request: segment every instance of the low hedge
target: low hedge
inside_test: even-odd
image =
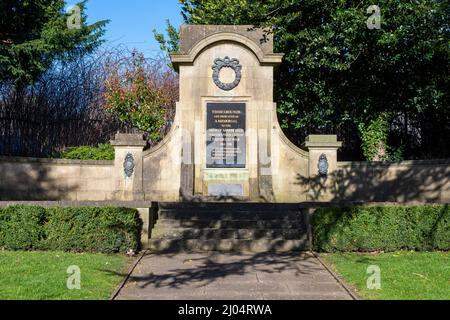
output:
[[[59,159],[82,160],[114,160],[115,156],[115,151],[113,146],[109,144],[100,144],[96,147],[90,146],[84,146],[72,147],[68,148],[62,152],[56,153],[51,157]]]
[[[95,252],[108,253],[125,252],[131,249],[135,251],[139,250],[139,242],[142,225],[138,212],[134,209],[109,207],[100,208],[82,207],[74,207],[64,208],[60,207],[46,208],[31,206],[11,206],[0,210],[0,248],[8,250],[56,250],[76,252]]]
[[[448,251],[450,247],[450,210],[448,205],[424,205],[422,206],[355,206],[351,207],[318,209],[314,214],[312,221],[314,250],[322,252],[337,252],[360,251],[364,252],[379,251],[414,250],[422,251],[437,250]]]

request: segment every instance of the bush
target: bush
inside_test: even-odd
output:
[[[42,242],[45,237],[43,230],[46,220],[45,209],[37,207],[18,206],[14,207],[9,207],[5,209],[0,209],[0,246],[12,250],[37,250],[42,249]]]
[[[105,105],[105,109],[118,117],[124,125],[130,126],[130,125],[148,133],[151,140],[160,140],[162,131],[166,123],[167,110],[169,110],[175,106],[175,102],[173,93],[176,88],[176,77],[171,69],[164,68],[164,66],[157,62],[146,60],[143,54],[133,51],[129,64],[123,64],[112,72],[105,82],[105,91],[104,95]]]
[[[75,207],[71,208],[62,208],[58,207],[45,209],[31,206],[14,206],[4,209],[0,209],[0,247],[9,250],[56,250],[76,252],[95,252],[108,253],[125,252],[131,249],[135,251],[139,250],[139,242],[142,225],[137,210],[133,209],[108,207],[102,208]]]
[[[318,209],[313,216],[313,244],[316,251],[326,252],[347,251],[361,251],[365,252],[376,251],[416,250],[420,251],[433,250],[442,250],[446,251],[450,249],[450,211],[448,205],[424,206],[357,206],[351,207]]]
[[[114,160],[115,156],[114,148],[109,144],[99,144],[98,147],[84,146],[75,147],[69,148],[62,152],[55,155],[54,158],[66,159],[77,160]]]

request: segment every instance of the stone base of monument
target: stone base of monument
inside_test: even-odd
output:
[[[225,203],[178,203],[176,204],[161,204],[158,213],[158,219],[152,232],[149,242],[149,250],[160,252],[201,252],[208,251],[231,252],[285,252],[299,250],[308,250],[310,246],[308,231],[307,213],[300,210],[297,205],[285,204]]]

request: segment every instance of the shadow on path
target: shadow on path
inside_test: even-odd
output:
[[[351,298],[345,290],[311,253],[290,253],[278,254],[268,253],[246,254],[228,254],[211,252],[205,253],[147,254],[138,265],[119,294],[117,299],[172,299],[176,297],[192,297],[217,298],[238,297],[251,298],[259,295],[265,297],[278,299],[298,297],[312,297],[317,298],[326,297],[347,299]]]

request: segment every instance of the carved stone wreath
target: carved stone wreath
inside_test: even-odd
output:
[[[325,154],[321,154],[323,155],[320,155],[318,163],[319,175],[322,176],[327,176],[328,172],[329,166],[327,158]]]
[[[128,153],[125,158],[124,161],[123,168],[124,166],[124,172],[126,176],[130,178],[133,174],[135,166],[134,162],[134,158],[132,154],[130,153]]]
[[[216,86],[223,90],[228,91],[232,90],[238,86],[241,80],[241,71],[242,67],[240,64],[238,59],[231,59],[227,56],[223,59],[219,58],[214,60],[214,64],[211,68],[214,70],[213,75],[213,79]],[[235,73],[235,80],[230,83],[225,83],[221,82],[219,78],[220,72],[222,68],[232,68]]]

